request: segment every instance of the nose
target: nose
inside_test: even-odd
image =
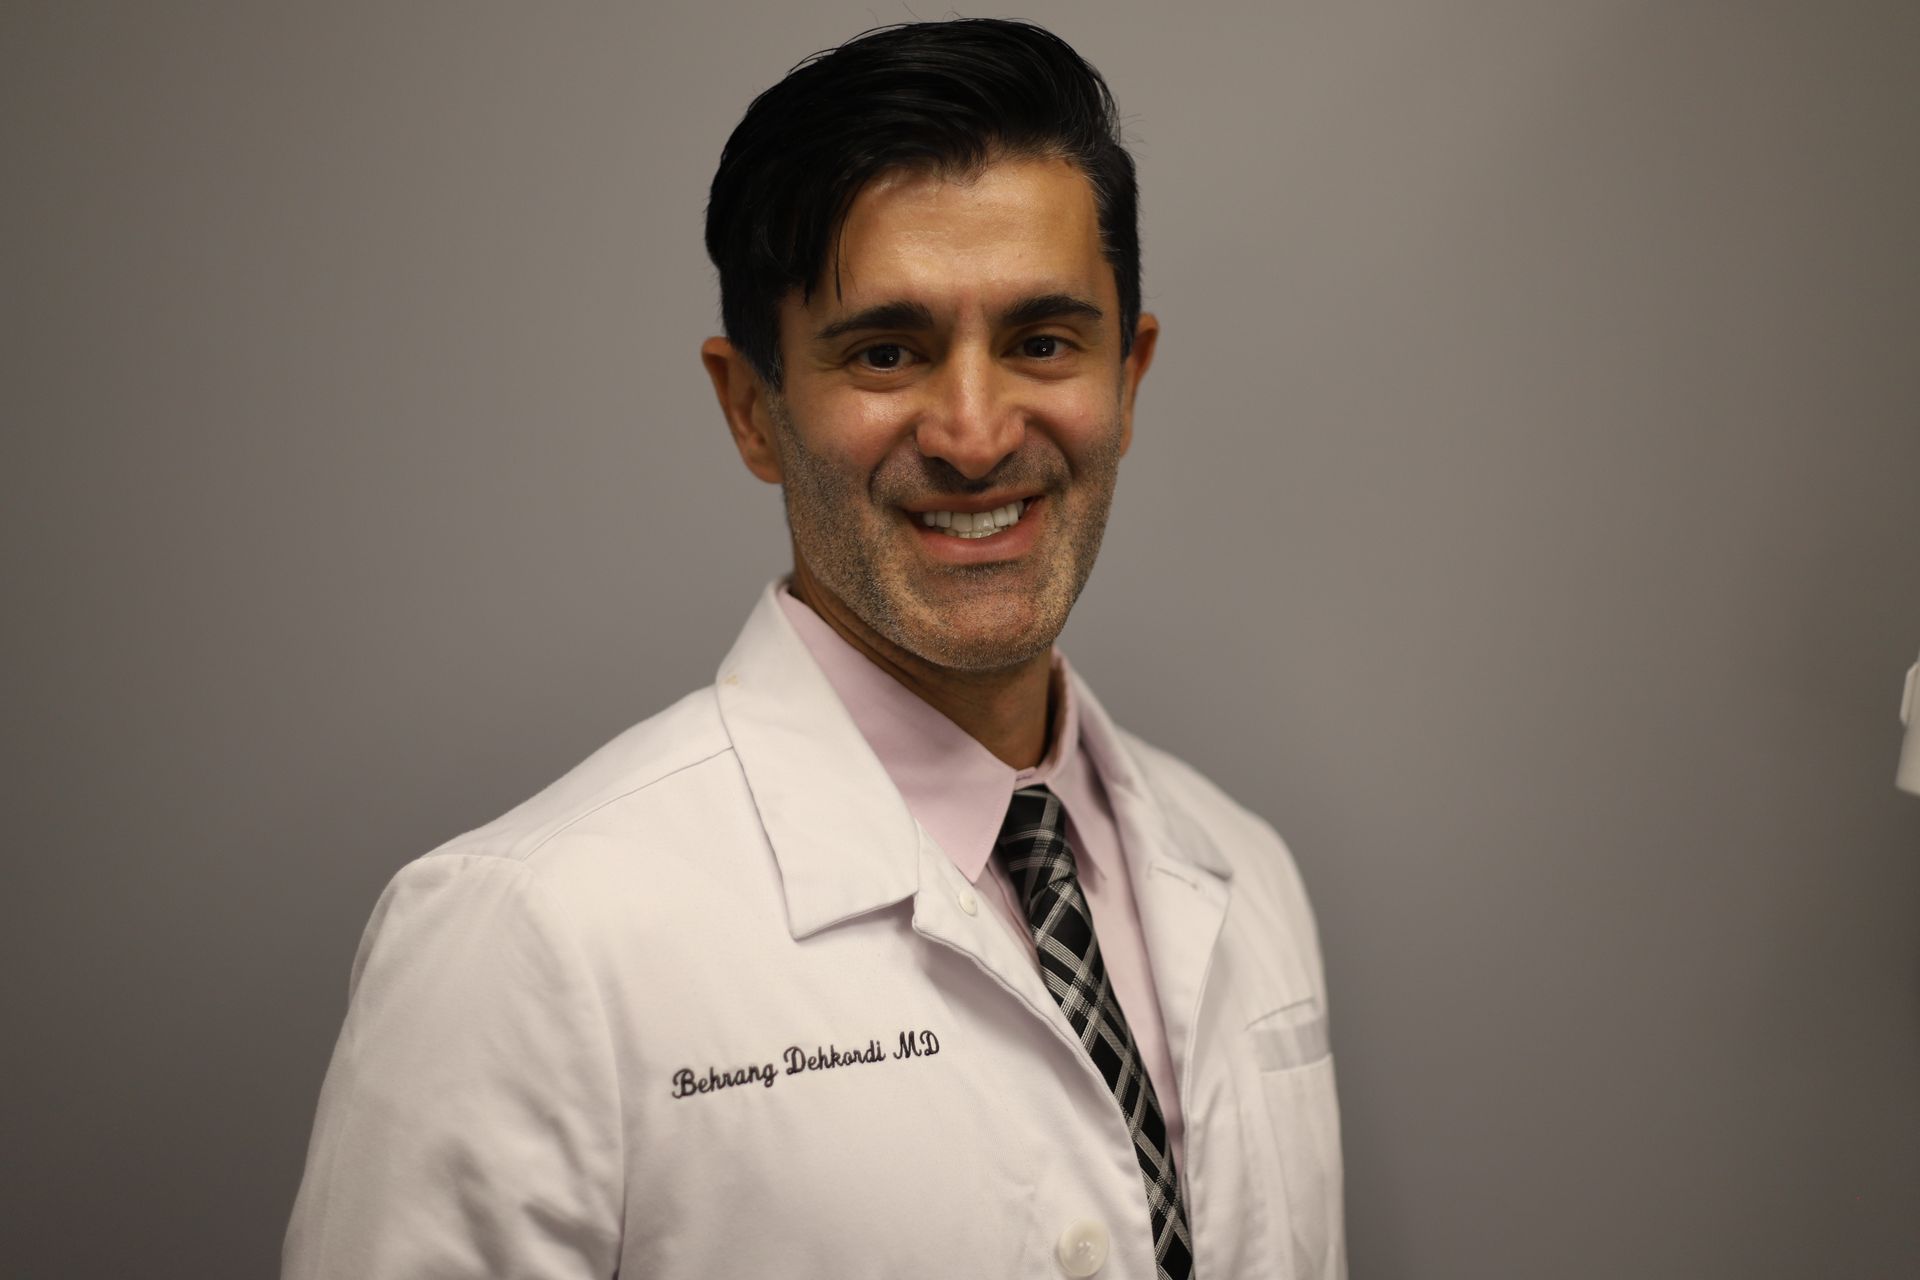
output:
[[[955,351],[927,384],[928,399],[915,432],[915,443],[923,455],[944,460],[969,480],[983,479],[1020,446],[1025,431],[1019,410],[1001,391],[994,362],[989,354]]]

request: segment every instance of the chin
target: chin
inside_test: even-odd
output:
[[[902,634],[888,637],[901,647],[932,664],[952,670],[982,672],[1010,669],[1049,652],[1065,621],[1064,616],[1056,620],[1029,600],[1012,609],[995,609],[990,606],[959,610],[966,622],[955,626],[932,612],[923,613],[901,628]]]
[[[918,646],[915,650],[922,659],[934,665],[950,670],[983,673],[1013,669],[1050,650],[1053,641],[1047,640],[1021,645],[1010,645],[1004,637],[982,637],[976,644],[946,636],[938,643]]]

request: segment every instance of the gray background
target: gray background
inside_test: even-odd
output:
[[[1166,323],[1104,557],[1065,644],[1123,722],[1195,761],[1288,835],[1318,906],[1334,997],[1357,1277],[1896,1277],[1920,1268],[1920,801],[1893,791],[1899,681],[1920,639],[1920,5],[1897,3],[1032,4],[1109,75],[1127,114],[1143,177],[1148,301]],[[9,1275],[271,1275],[361,923],[400,863],[513,804],[631,721],[706,680],[785,549],[777,497],[739,467],[694,354],[717,312],[698,232],[712,162],[748,99],[801,57],[905,8],[764,2],[721,6],[7,4],[0,12],[5,715],[4,1247]]]

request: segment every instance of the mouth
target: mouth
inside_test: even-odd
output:
[[[990,565],[1008,566],[1027,562],[1043,540],[1053,512],[1050,501],[1042,493],[1019,497],[1003,494],[982,495],[979,499],[933,498],[931,503],[950,502],[954,505],[907,510],[901,512],[921,548],[932,564],[955,568],[983,568]]]
[[[993,538],[1017,526],[1027,510],[1037,499],[1017,499],[997,507],[982,511],[968,512],[949,510],[932,510],[914,513],[922,525],[941,534],[960,539],[973,540]]]

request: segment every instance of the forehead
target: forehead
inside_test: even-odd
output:
[[[823,315],[896,299],[956,305],[1042,291],[1059,291],[1112,300],[1117,288],[1101,251],[1097,207],[1091,184],[1079,168],[1061,158],[995,160],[975,173],[956,177],[921,171],[893,171],[880,176],[857,193],[842,227],[837,249],[805,310]]]

